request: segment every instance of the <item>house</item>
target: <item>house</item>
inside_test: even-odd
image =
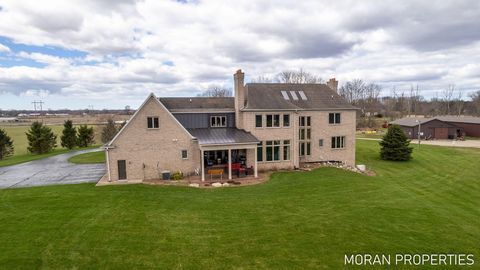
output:
[[[408,118],[410,117],[395,120],[390,123],[393,124],[398,124],[409,138],[414,139],[418,138],[418,131],[420,127],[420,139],[456,139],[460,137],[470,136],[473,137],[480,137],[480,117],[454,116],[439,116],[432,118]]]
[[[234,97],[157,97],[151,93],[124,127],[105,147],[106,151],[108,177],[109,181],[159,179],[165,170],[172,172],[180,171],[189,175],[198,173],[204,181],[211,172],[221,170],[225,173],[225,178],[231,179],[240,175],[239,169],[257,178],[259,170],[292,169],[300,167],[302,163],[334,161],[351,166],[355,166],[355,133],[356,109],[336,93],[338,82],[333,78],[326,84],[290,84],[254,83],[244,84],[244,73],[239,69],[234,75]]]

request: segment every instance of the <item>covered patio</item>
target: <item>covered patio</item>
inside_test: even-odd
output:
[[[254,178],[258,178],[257,153],[257,145],[259,140],[250,133],[236,128],[209,128],[207,129],[189,129],[189,131],[198,141],[200,150],[201,164],[201,181],[204,182],[207,174],[210,180],[214,177],[219,180],[223,180],[223,175],[227,172],[227,179],[232,180],[234,171],[237,177],[247,176],[250,173]]]

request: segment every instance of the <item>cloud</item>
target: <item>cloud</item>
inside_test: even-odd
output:
[[[0,52],[10,52],[10,48],[0,43]]]
[[[50,96],[75,96],[77,100],[102,100],[107,96],[140,101],[152,90],[159,95],[172,96],[195,95],[210,84],[231,85],[233,73],[239,68],[246,70],[247,80],[262,75],[271,76],[281,71],[302,68],[325,78],[335,76],[342,82],[355,78],[381,83],[387,89],[419,83],[427,92],[452,83],[466,89],[480,89],[479,67],[480,57],[480,29],[477,22],[480,15],[480,2],[471,0],[457,1],[352,1],[263,1],[241,0],[233,4],[219,0],[204,1],[106,0],[47,0],[40,5],[36,0],[7,0],[2,2],[0,21],[0,55],[2,63],[0,67],[0,92],[24,96],[45,92]]]

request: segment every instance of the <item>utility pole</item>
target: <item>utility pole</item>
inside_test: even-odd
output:
[[[43,108],[42,109],[42,105],[45,103],[41,100],[35,100],[31,103],[34,105],[34,110],[37,111],[37,104],[40,109],[41,112]]]
[[[420,150],[420,146],[421,132],[421,124],[420,120],[416,120],[417,123],[418,121],[418,147]]]

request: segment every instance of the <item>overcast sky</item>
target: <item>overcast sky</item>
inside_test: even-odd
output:
[[[302,68],[325,79],[335,76],[342,83],[350,79],[359,78],[382,85],[386,96],[392,88],[408,90],[412,84],[418,84],[423,95],[431,97],[451,84],[464,92],[464,98],[470,92],[480,89],[480,1],[352,1],[274,1],[244,0],[229,1],[87,0],[49,1],[1,0],[0,5],[0,109],[31,109],[33,100],[43,100],[46,108],[86,108],[90,105],[96,109],[119,108],[129,105],[136,109],[151,91],[160,96],[194,96],[212,84],[220,84],[232,88],[232,75],[239,67],[245,71],[247,82],[261,75],[271,76],[283,70]]]

